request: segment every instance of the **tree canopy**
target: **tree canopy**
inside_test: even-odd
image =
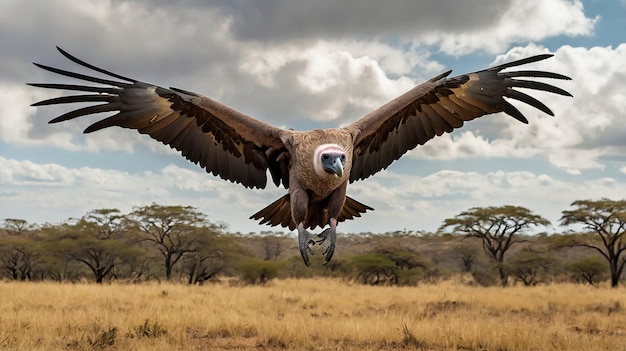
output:
[[[167,279],[192,284],[198,284],[225,277],[237,277],[237,282],[247,284],[263,284],[274,278],[289,277],[339,277],[363,284],[413,285],[421,282],[456,277],[471,284],[490,285],[520,282],[529,285],[560,281],[596,284],[609,280],[613,286],[622,281],[626,255],[624,235],[626,202],[603,199],[598,201],[581,200],[573,203],[575,209],[563,211],[562,224],[575,226],[576,230],[552,234],[536,233],[541,226],[549,225],[549,221],[525,208],[516,206],[472,208],[444,221],[438,233],[429,233],[417,230],[404,230],[378,234],[370,233],[341,233],[338,238],[343,244],[332,264],[307,267],[302,265],[297,254],[295,237],[290,233],[270,232],[241,234],[228,232],[225,225],[209,221],[207,215],[190,206],[165,206],[154,204],[135,208],[127,214],[111,208],[91,210],[81,217],[56,224],[34,225],[19,219],[5,219],[0,228],[0,279],[20,280],[91,281],[102,283],[115,280],[132,282]]]
[[[595,238],[600,240],[581,240],[573,244],[593,249],[602,255],[608,262],[611,276],[611,286],[617,287],[626,263],[626,234],[626,200],[621,200],[617,201],[604,198],[596,201],[592,200],[578,200],[573,202],[570,206],[576,207],[572,210],[563,210],[560,222],[564,225],[568,225],[581,224],[586,229],[596,234]]]
[[[538,215],[523,207],[506,205],[497,207],[475,207],[463,212],[452,218],[445,219],[444,223],[440,228],[441,232],[448,227],[452,227],[452,231],[470,237],[479,238],[482,242],[482,246],[484,250],[497,264],[502,286],[507,285],[508,275],[503,265],[505,253],[510,249],[513,244],[519,242],[515,235],[523,233],[531,227],[536,226],[546,226],[550,224],[548,220]]]

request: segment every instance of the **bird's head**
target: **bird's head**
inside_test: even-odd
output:
[[[341,178],[344,174],[345,165],[347,157],[343,148],[336,144],[323,144],[315,149],[314,156],[314,164],[315,172],[319,175],[334,175]]]

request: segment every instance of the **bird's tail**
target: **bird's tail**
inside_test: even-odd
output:
[[[291,230],[295,230],[297,224],[292,220],[291,212],[290,195],[286,194],[266,207],[251,216],[249,219],[260,220],[260,224],[266,224],[272,226],[280,225]],[[369,210],[374,209],[351,198],[346,195],[346,200],[338,218],[338,222],[342,222],[357,217]],[[318,227],[324,227],[328,222],[327,215],[321,204],[311,204],[308,211],[307,228],[312,229]]]

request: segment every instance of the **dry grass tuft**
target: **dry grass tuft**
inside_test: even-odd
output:
[[[132,331],[127,333],[125,337],[132,338],[144,338],[142,337],[149,338],[156,338],[167,335],[167,329],[157,321],[150,322],[147,318],[143,323],[135,327]]]

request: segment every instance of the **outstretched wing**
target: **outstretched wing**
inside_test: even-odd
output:
[[[76,58],[57,47],[60,52],[71,61],[117,80],[104,79],[37,64],[41,68],[62,75],[94,83],[100,85],[82,85],[35,83],[30,85],[38,87],[84,92],[88,94],[61,97],[37,102],[33,106],[86,102],[95,104],[68,112],[50,121],[55,123],[87,115],[104,112],[118,112],[91,125],[83,132],[88,133],[112,126],[134,129],[178,150],[184,157],[223,179],[238,183],[251,188],[265,188],[268,168],[275,184],[288,186],[287,164],[289,157],[281,138],[287,131],[269,125],[204,96],[174,88],[165,88],[145,83],[101,69]]]
[[[503,112],[524,123],[529,123],[524,115],[503,98],[511,98],[528,104],[552,116],[552,111],[540,101],[513,88],[525,88],[549,92],[567,96],[572,95],[557,87],[541,82],[515,78],[548,78],[566,80],[571,78],[556,73],[540,71],[528,71],[500,72],[507,68],[543,60],[553,55],[543,54],[504,64],[480,71],[451,78],[447,78],[451,71],[446,72],[416,87],[346,127],[355,135],[353,161],[350,182],[364,179],[387,167],[409,150],[425,143],[434,137],[461,127],[464,122],[490,113]]]

